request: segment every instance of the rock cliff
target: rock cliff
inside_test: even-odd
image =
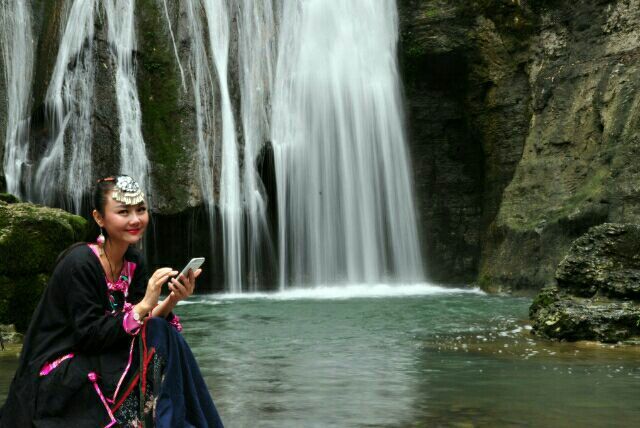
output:
[[[636,0],[603,1],[587,0],[574,5],[563,2],[476,1],[470,2],[401,0],[402,49],[412,147],[416,166],[415,178],[430,269],[434,279],[477,279],[485,289],[499,291],[540,288],[552,282],[555,268],[573,240],[592,226],[608,221],[640,223],[637,162],[640,136],[638,76],[640,61],[640,3]]]

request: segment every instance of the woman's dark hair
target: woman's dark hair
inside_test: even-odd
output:
[[[115,186],[116,180],[116,176],[109,176],[105,178],[99,179],[94,187],[92,194],[92,199],[93,209],[97,210],[104,217],[104,210],[107,203],[107,193],[112,190]]]
[[[105,209],[107,202],[107,193],[115,188],[116,178],[116,174],[99,179],[93,189],[91,201],[92,201],[92,210],[95,209],[101,216],[105,216]],[[95,239],[101,232],[100,228],[90,215],[89,223],[90,221],[89,232],[89,239]],[[108,236],[106,230],[101,230],[106,239]]]
[[[112,175],[98,180],[93,188],[91,200],[92,204],[92,209],[90,212],[94,209],[104,216],[105,212],[105,207],[107,203],[107,193],[115,187],[116,179],[117,175]],[[101,232],[99,227],[90,215],[89,224],[89,229],[88,238],[93,241]],[[82,245],[86,245],[86,242],[78,242],[73,244],[61,252],[56,259],[55,266],[72,250],[77,247]],[[106,238],[108,233],[104,229],[102,232]]]

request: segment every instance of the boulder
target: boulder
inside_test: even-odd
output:
[[[597,340],[605,342],[637,341],[640,337],[640,225],[606,223],[592,228],[585,234],[573,242],[568,253],[556,269],[556,284],[543,288],[533,301],[530,311],[534,333],[548,338],[572,341],[579,340]]]
[[[7,193],[0,193],[0,200],[9,204],[13,203],[17,203],[20,202],[19,198],[18,198],[14,195]]]
[[[614,298],[632,299],[640,302],[640,225],[632,224],[615,224],[607,223],[595,227],[574,242],[569,253],[562,261],[558,267],[556,277],[559,287],[575,295],[585,297],[592,297],[598,295]]]
[[[53,269],[55,261],[59,253],[73,243],[85,239],[87,221],[83,218],[58,209],[44,207],[29,203],[18,203],[8,204],[0,201],[0,258],[3,262],[0,266],[0,275],[11,277],[48,273]]]
[[[0,324],[14,324],[19,333],[25,331],[34,310],[44,289],[59,254],[70,245],[85,238],[87,221],[83,218],[58,209],[48,208],[28,203],[8,203],[0,201],[0,275]]]

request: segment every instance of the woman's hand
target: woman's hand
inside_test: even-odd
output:
[[[198,269],[194,272],[190,269],[186,278],[183,274],[178,278],[172,278],[169,284],[169,288],[171,292],[169,297],[173,302],[174,304],[178,302],[187,298],[192,295],[195,287],[195,279],[199,276],[203,269]]]
[[[170,282],[168,287],[171,292],[169,298],[174,305],[178,302],[187,298],[192,295],[195,287],[195,279],[199,276],[203,269],[198,269],[194,272],[190,269],[187,276],[182,275],[178,278],[172,278]]]
[[[162,289],[162,285],[172,276],[177,274],[178,272],[167,267],[161,268],[155,271],[149,280],[148,283],[145,295],[141,301],[134,308],[137,313],[141,315],[149,313],[157,305]]]

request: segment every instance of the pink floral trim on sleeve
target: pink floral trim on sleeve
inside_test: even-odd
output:
[[[123,327],[125,331],[129,334],[134,336],[138,334],[140,330],[141,324],[133,318],[132,312],[133,308],[133,305],[129,303],[125,303],[123,310],[125,313],[123,320]]]
[[[179,318],[177,315],[173,314],[173,317],[169,320],[168,321],[171,326],[174,327],[177,332],[181,332],[183,328]]]

